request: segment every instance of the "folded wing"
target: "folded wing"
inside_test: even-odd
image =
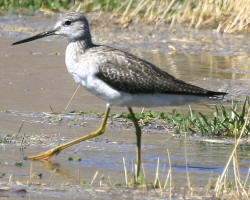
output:
[[[100,48],[100,52],[103,54],[109,54],[108,56],[106,55],[107,60],[99,66],[99,71],[96,76],[115,89],[124,92],[132,94],[153,94],[157,93],[164,94],[195,95],[200,96],[215,97],[219,97],[227,94],[223,92],[216,92],[204,89],[184,82],[175,78],[166,72],[160,69],[154,65],[137,57],[125,52],[105,46],[99,46],[95,48]]]

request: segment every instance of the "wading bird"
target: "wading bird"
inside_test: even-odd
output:
[[[169,106],[175,106],[197,102],[207,101],[210,99],[222,99],[226,93],[207,90],[184,82],[179,80],[152,64],[129,53],[104,45],[97,45],[92,42],[88,21],[82,13],[76,12],[70,12],[61,16],[52,30],[38,34],[32,37],[13,43],[15,45],[27,42],[52,35],[58,35],[65,36],[69,42],[66,50],[65,59],[68,72],[73,76],[75,82],[79,83],[90,92],[107,102],[104,117],[100,127],[96,131],[67,143],[55,147],[41,154],[27,157],[32,160],[44,159],[47,160],[64,149],[80,142],[100,135],[104,133],[108,116],[110,112],[111,106],[120,106],[127,107],[136,130],[137,148],[137,175],[139,177],[141,161],[141,129],[131,107],[146,107]]]

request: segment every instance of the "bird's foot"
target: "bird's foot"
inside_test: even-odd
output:
[[[41,154],[39,154],[32,156],[28,156],[27,159],[30,160],[48,160],[53,156],[58,154],[59,152],[60,154],[60,148],[55,147],[55,148],[48,150]]]

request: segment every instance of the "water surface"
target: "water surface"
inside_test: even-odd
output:
[[[115,125],[110,120],[105,134],[95,139],[84,142],[62,152],[49,162],[32,162],[24,161],[22,157],[39,153],[60,143],[72,140],[98,128],[101,118],[81,116],[82,126],[76,126],[68,121],[72,116],[62,116],[63,120],[58,122],[50,123],[43,112],[58,111],[63,111],[67,103],[77,86],[66,70],[64,62],[64,52],[67,44],[60,39],[55,41],[51,38],[45,40],[17,46],[11,46],[11,43],[31,34],[47,28],[48,23],[50,27],[55,19],[40,18],[11,16],[10,18],[0,17],[1,27],[0,48],[0,89],[1,93],[0,108],[0,138],[15,136],[23,122],[22,131],[11,142],[0,145],[0,162],[1,172],[0,181],[7,181],[11,176],[13,180],[24,180],[29,179],[31,164],[34,174],[42,174],[42,178],[35,181],[50,184],[77,184],[79,171],[81,180],[91,180],[96,171],[99,171],[98,180],[104,175],[106,181],[108,177],[114,182],[124,182],[122,157],[126,159],[128,169],[131,177],[133,165],[135,161],[135,136],[133,128],[123,124]],[[214,35],[208,32],[192,32],[175,34],[171,33],[167,36],[160,32],[155,41],[148,35],[136,30],[125,31],[118,28],[108,32],[104,26],[101,34],[93,23],[93,34],[96,41],[127,50],[153,63],[178,78],[190,83],[213,90],[229,92],[222,104],[230,106],[232,98],[237,98],[243,101],[245,97],[250,95],[250,70],[249,43],[246,36],[226,36]],[[217,144],[180,139],[172,136],[172,130],[158,130],[143,128],[143,135],[142,158],[148,178],[152,183],[155,174],[157,159],[160,158],[160,176],[163,181],[166,177],[169,166],[167,148],[170,153],[171,163],[173,170],[174,187],[187,186],[186,171],[186,159],[192,184],[196,186],[203,186],[207,184],[210,176],[214,181],[222,171],[233,148],[232,144]],[[82,88],[80,88],[67,110],[78,110],[103,112],[105,108],[105,103]],[[249,166],[249,147],[245,145],[238,149],[238,157],[242,178],[246,176]],[[208,112],[207,107],[201,104],[195,104],[191,107],[202,112]],[[126,111],[126,109],[114,107],[111,113],[116,113]],[[174,108],[162,107],[155,110],[169,112]],[[80,157],[82,161],[68,161],[69,157],[75,158]],[[187,111],[187,106],[180,106],[179,110]],[[228,176],[232,178],[232,171],[231,167]],[[15,162],[22,162],[22,166],[17,166]],[[109,34],[116,36],[110,40]],[[144,32],[149,33],[151,29]],[[132,37],[136,38],[134,43]],[[213,38],[217,39],[212,42]],[[233,41],[237,41],[234,45]]]

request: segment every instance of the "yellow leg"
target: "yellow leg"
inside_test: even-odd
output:
[[[88,139],[93,138],[100,135],[104,133],[106,124],[107,123],[107,119],[110,111],[110,107],[108,104],[105,113],[104,118],[101,125],[98,130],[89,134],[79,138],[67,143],[57,146],[56,147],[49,150],[41,154],[40,154],[33,156],[29,156],[28,159],[33,160],[39,160],[41,159],[46,160],[50,159],[53,155],[60,153],[63,149],[67,148],[75,144],[79,143]]]
[[[132,120],[134,124],[136,130],[137,144],[137,149],[136,147],[137,153],[137,171],[136,176],[137,176],[136,178],[137,180],[140,174],[141,162],[141,129],[138,123],[138,120],[137,120],[133,111],[131,107],[128,107],[128,109],[132,117]]]

